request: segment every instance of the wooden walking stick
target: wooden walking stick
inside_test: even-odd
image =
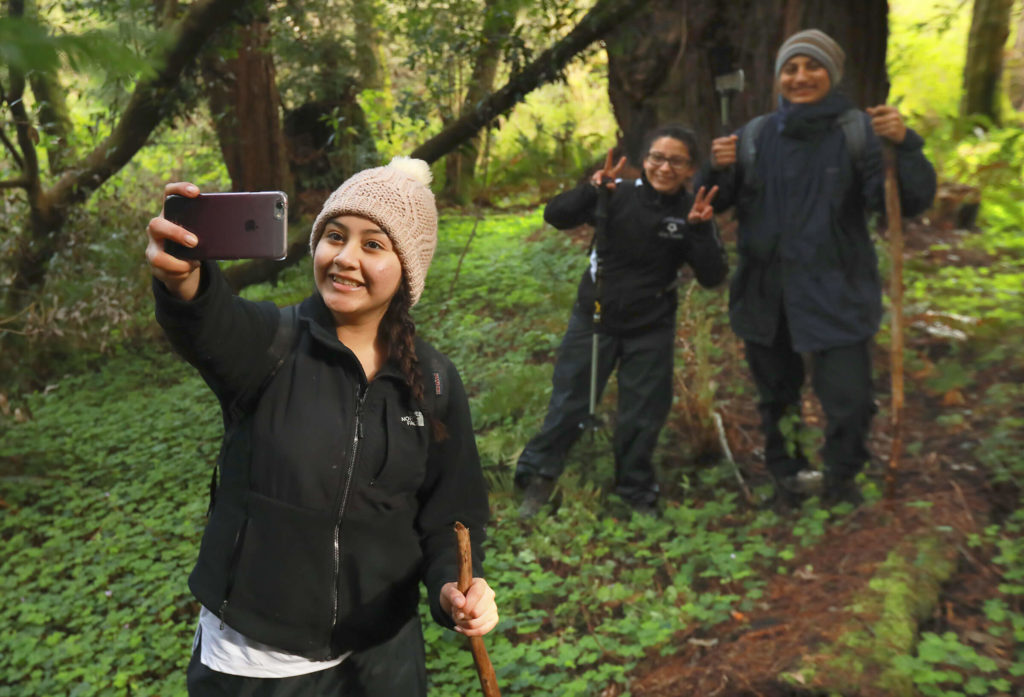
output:
[[[498,687],[494,670],[482,638],[478,636],[470,636],[469,640],[471,650],[478,674],[484,697],[500,697],[500,691]],[[454,526],[457,538],[458,550],[458,589],[463,595],[467,592],[472,582],[472,561],[469,529],[460,522],[456,522]]]
[[[903,242],[901,220],[901,210],[895,148],[890,142],[883,142],[884,180],[885,202],[891,259],[890,284],[891,319],[891,426],[892,430],[890,455],[885,480],[885,498],[892,498],[895,492],[895,485],[902,448],[902,422],[904,402],[904,382],[903,359],[904,342],[903,331],[903,282],[902,278],[903,254]]]

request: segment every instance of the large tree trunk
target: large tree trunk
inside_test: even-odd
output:
[[[1014,0],[975,0],[973,10],[965,64],[961,108],[961,116],[980,115],[987,117],[993,124],[1000,124],[999,102],[999,86],[1002,72],[1004,49],[1009,33],[1010,14]]]
[[[711,139],[726,130],[733,130],[754,116],[774,109],[775,88],[774,61],[777,49],[788,35],[803,28],[820,28],[842,45],[847,55],[841,88],[861,107],[881,102],[886,92],[885,54],[887,38],[887,1],[881,0],[740,0],[724,3],[690,0],[653,0],[650,10],[624,23],[606,41],[609,63],[609,95],[622,135],[621,145],[634,164],[640,164],[642,139],[646,131],[666,123],[680,123],[695,130],[703,157]],[[715,75],[743,68],[746,80],[746,89],[732,100],[728,126],[722,126],[719,99],[715,91]]]
[[[472,72],[460,114],[471,111],[475,105],[487,97],[492,90],[504,46],[515,25],[519,0],[486,0],[483,28],[480,44],[473,59]],[[461,146],[446,156],[446,179],[443,194],[447,199],[463,204],[469,197],[469,187],[474,181],[481,137],[477,132]]]
[[[237,54],[228,60],[216,55],[205,60],[204,70],[207,80],[207,95],[221,151],[235,191],[283,190],[294,196],[280,113],[280,97],[277,88],[273,57],[269,51],[269,20],[265,15],[236,30]]]
[[[511,76],[506,84],[430,139],[413,150],[411,156],[432,163],[461,145],[497,117],[511,109],[535,88],[557,77],[572,58],[630,16],[647,6],[648,0],[599,0],[571,32],[553,45],[520,71]],[[293,264],[305,256],[306,250],[300,245],[292,245],[285,261],[270,271],[253,273],[254,268],[268,269],[267,265],[259,260],[233,266],[225,273],[235,288],[269,279],[284,266]]]
[[[89,154],[65,168],[54,186],[45,187],[35,152],[34,133],[36,127],[24,107],[25,76],[15,69],[10,70],[11,89],[3,96],[10,110],[15,129],[21,174],[18,178],[0,183],[0,188],[18,187],[25,190],[30,213],[29,227],[17,240],[13,257],[13,276],[4,302],[7,313],[14,315],[29,302],[32,292],[43,284],[47,265],[61,242],[60,232],[72,208],[88,199],[91,194],[130,160],[146,142],[153,130],[180,106],[181,96],[178,88],[184,72],[195,60],[201,49],[213,34],[237,21],[248,0],[199,0],[189,6],[154,74],[138,83],[111,134]],[[24,3],[19,0],[9,0],[10,16],[17,17],[24,14]]]
[[[1011,51],[1005,68],[1008,74],[1007,86],[1009,99],[1014,109],[1019,111],[1024,109],[1024,7],[1018,16],[1014,46]]]

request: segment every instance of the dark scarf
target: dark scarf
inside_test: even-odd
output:
[[[750,241],[752,255],[763,262],[778,261],[779,241],[802,230],[825,194],[823,172],[830,166],[842,161],[844,139],[827,137],[836,127],[836,117],[853,106],[848,97],[833,90],[823,100],[810,104],[794,104],[780,98],[776,118],[777,132],[766,132],[759,143],[758,172],[766,188],[765,193],[770,203],[765,207],[769,219],[765,220],[759,237]]]
[[[807,104],[794,104],[779,96],[779,115],[778,128],[780,133],[788,137],[804,140],[815,138],[831,129],[837,117],[853,106],[852,102],[840,92],[833,90],[818,102]]]

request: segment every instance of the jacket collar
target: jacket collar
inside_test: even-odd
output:
[[[314,290],[299,306],[299,323],[306,322],[309,327],[310,335],[320,344],[331,351],[340,352],[350,359],[365,381],[365,377],[361,365],[352,351],[337,338],[336,330],[333,316],[318,291]],[[375,379],[384,377],[395,379],[403,385],[407,384],[405,377],[395,360],[389,358],[377,373]]]

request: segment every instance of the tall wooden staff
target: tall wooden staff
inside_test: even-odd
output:
[[[500,697],[500,691],[498,687],[494,670],[482,638],[478,636],[470,636],[469,640],[471,650],[478,674],[484,697]],[[458,550],[458,589],[463,595],[467,592],[472,582],[472,564],[470,538],[469,530],[460,522],[456,522],[454,526],[457,538]]]
[[[895,484],[902,448],[902,428],[904,401],[904,382],[903,359],[904,342],[903,333],[903,243],[899,189],[895,148],[891,142],[883,141],[884,188],[891,261],[890,284],[891,318],[891,423],[892,437],[889,461],[885,481],[887,498],[891,498],[895,491]]]

